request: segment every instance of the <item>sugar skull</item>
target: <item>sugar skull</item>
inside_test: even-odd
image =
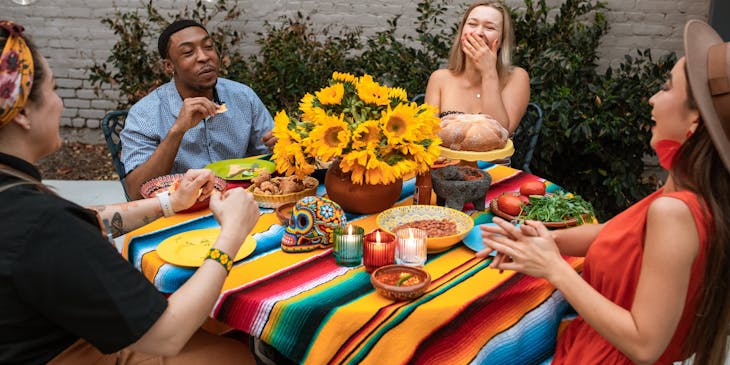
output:
[[[346,218],[343,209],[336,203],[328,199],[315,196],[309,196],[301,199],[296,203],[292,211],[292,215],[281,242],[281,247],[284,252],[302,252],[311,251],[318,248],[324,248],[331,247],[334,241],[334,237],[333,232],[335,228],[346,224]]]

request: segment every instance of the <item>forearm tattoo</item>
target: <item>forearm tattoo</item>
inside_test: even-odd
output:
[[[123,221],[122,216],[119,212],[115,212],[113,216],[112,215],[111,226],[111,230],[114,237],[116,237],[120,236],[125,233],[123,227]]]

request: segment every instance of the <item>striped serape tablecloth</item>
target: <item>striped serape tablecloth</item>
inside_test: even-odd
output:
[[[252,234],[258,245],[253,254],[236,264],[227,279],[212,314],[214,318],[261,339],[295,362],[313,364],[336,363],[357,363],[522,364],[539,363],[553,354],[558,326],[569,307],[561,295],[547,281],[511,272],[500,273],[487,267],[491,260],[475,259],[473,251],[461,243],[442,253],[429,255],[425,268],[432,276],[432,284],[423,296],[413,301],[394,302],[376,294],[362,265],[352,268],[336,266],[331,249],[293,254],[280,251],[280,241],[284,228],[271,210],[264,210]],[[123,254],[164,293],[172,293],[193,274],[194,269],[177,267],[161,260],[155,250],[159,242],[170,236],[189,230],[219,226],[208,211],[160,219],[127,235]],[[486,164],[480,166],[492,175],[492,184],[486,198],[490,200],[504,192],[517,191],[522,183],[540,178],[505,166]],[[376,215],[348,215],[348,222],[355,222],[367,231],[377,228]],[[414,188],[414,178],[405,182],[399,205],[410,204]],[[469,211],[477,224],[491,222],[492,213]],[[583,259],[565,257],[577,271],[582,269]],[[548,192],[560,188],[548,182]]]

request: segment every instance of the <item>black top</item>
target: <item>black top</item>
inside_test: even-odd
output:
[[[444,111],[439,114],[440,119],[448,115],[457,114],[464,114],[464,112],[458,111]]]
[[[155,323],[167,306],[167,301],[144,276],[122,257],[101,233],[98,221],[94,212],[47,192],[41,191],[32,184],[23,184],[0,192],[0,364],[22,364],[44,363],[56,356],[77,340],[83,338],[105,353],[115,352],[135,342]],[[33,165],[16,157],[0,153],[0,163],[22,172],[40,181],[40,174]],[[0,171],[0,189],[19,180]]]

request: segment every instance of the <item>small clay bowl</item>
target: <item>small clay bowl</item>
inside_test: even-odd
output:
[[[378,293],[386,298],[398,301],[412,300],[422,295],[429,288],[431,281],[430,273],[420,268],[402,265],[388,265],[376,269],[371,275],[371,283]]]
[[[166,175],[151,179],[143,184],[140,188],[140,194],[145,198],[155,197],[156,195],[165,191],[169,191],[170,189],[175,183],[183,178],[184,174],[180,173],[174,174]],[[188,213],[207,208],[209,204],[209,198],[202,201],[197,201],[189,208],[181,211],[178,213]],[[226,181],[218,177],[215,177],[214,188],[221,192],[225,190],[227,186]]]
[[[277,216],[285,227],[289,226],[293,208],[296,204],[296,202],[289,202],[278,206],[275,210]]]

